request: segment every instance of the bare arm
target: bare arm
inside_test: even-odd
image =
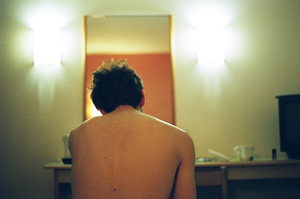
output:
[[[174,199],[195,199],[196,197],[195,175],[195,154],[194,145],[192,139],[186,134],[184,134],[182,139],[181,142],[180,151],[181,149],[182,160],[178,168],[175,183],[174,185],[173,196]]]

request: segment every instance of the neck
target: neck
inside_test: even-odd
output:
[[[113,112],[117,112],[130,111],[137,111],[142,112],[141,109],[142,109],[141,106],[136,107],[138,108],[133,108],[132,106],[128,105],[120,105],[122,106],[118,106]]]

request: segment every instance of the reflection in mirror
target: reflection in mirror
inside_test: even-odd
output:
[[[126,59],[131,67],[135,70],[143,80],[146,102],[143,108],[143,112],[175,125],[174,106],[173,73],[172,69],[171,52],[171,16],[85,16],[85,23],[86,45],[86,53],[84,99],[85,103],[84,108],[85,113],[84,118],[85,120],[101,113],[94,108],[89,94],[92,81],[92,72],[96,70],[104,61],[113,59],[117,61],[122,59]]]

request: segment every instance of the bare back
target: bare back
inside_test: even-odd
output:
[[[190,191],[193,199],[195,195],[193,176],[194,164],[194,150],[192,142],[188,135],[183,131],[171,125],[167,124],[147,115],[143,114],[128,106],[123,106],[110,113],[103,116],[94,118],[86,122],[81,125],[71,133],[69,141],[70,150],[72,154],[73,161],[72,170],[72,190],[74,199],[119,198],[143,198],[168,199],[173,189],[175,197],[181,198],[179,194],[187,194],[186,191]],[[182,175],[179,173],[182,169]]]

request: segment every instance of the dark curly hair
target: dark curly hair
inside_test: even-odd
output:
[[[130,69],[126,60],[122,60],[117,62],[113,60],[109,61],[105,61],[97,70],[93,72],[93,83],[90,96],[94,104],[97,109],[101,109],[108,113],[113,111],[117,107],[121,105],[129,105],[135,108],[138,106],[142,99],[143,82],[136,72],[132,69]]]

